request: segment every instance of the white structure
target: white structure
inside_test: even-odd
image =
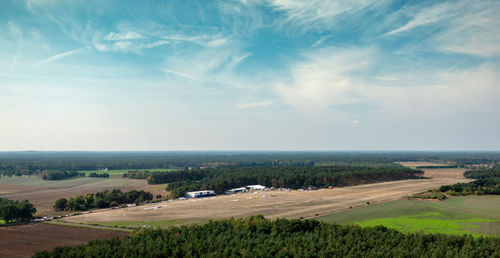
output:
[[[198,191],[188,192],[186,193],[186,197],[191,198],[199,198],[211,196],[216,196],[215,192],[212,190],[201,190],[203,191]]]
[[[236,188],[230,189],[226,191],[226,194],[233,194],[241,192],[246,192],[247,190],[247,188],[243,187],[239,188]]]
[[[244,187],[249,190],[265,190],[266,188],[265,186],[259,185],[251,185]]]

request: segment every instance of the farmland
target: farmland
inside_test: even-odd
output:
[[[0,227],[0,257],[30,257],[40,250],[50,250],[54,247],[68,245],[70,246],[84,244],[90,240],[99,239],[108,239],[116,236],[121,237],[129,234],[127,232],[68,226],[63,226],[44,223],[21,225],[4,227]]]
[[[162,204],[155,204],[122,209],[98,211],[86,214],[62,219],[69,222],[95,224],[124,226],[133,225],[140,220],[139,226],[145,224],[155,226],[162,225],[181,224],[233,217],[245,217],[251,215],[261,214],[271,218],[313,218],[317,216],[348,210],[352,207],[354,208],[366,206],[368,202],[372,204],[400,199],[406,196],[420,192],[443,185],[469,181],[468,179],[451,177],[453,178],[440,178],[413,180],[404,180],[313,191],[276,191],[270,192],[248,193],[203,199],[173,201]],[[447,169],[444,173],[450,173]]]
[[[500,236],[500,196],[469,196],[465,197],[454,197],[440,202],[409,200],[398,200],[379,204],[354,210],[323,216],[318,218],[319,220],[331,223],[349,224],[352,223],[364,226],[371,226],[382,225],[406,233],[411,232],[438,233],[442,233],[459,235],[463,234]]]
[[[1,191],[1,197],[17,200],[22,200],[27,199],[36,206],[39,215],[56,215],[66,213],[64,212],[55,213],[53,209],[54,202],[60,198],[66,198],[78,195],[100,191],[108,189],[119,189],[123,191],[128,191],[138,189],[146,190],[151,187],[156,187],[148,185],[145,180],[131,180],[118,177],[104,178],[88,178],[88,177],[65,180],[61,180],[53,181],[43,180],[36,176],[15,176],[11,177],[0,177]],[[165,192],[163,191],[155,190],[151,192]]]

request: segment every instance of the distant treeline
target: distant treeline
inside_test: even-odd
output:
[[[109,174],[105,172],[103,173],[91,172],[90,174],[89,172],[89,177],[105,178],[109,178]]]
[[[307,167],[316,166],[376,164],[386,164],[403,161],[451,162],[460,166],[500,162],[500,152],[210,152],[205,152],[0,152],[0,174],[9,176],[38,174],[47,170],[72,171],[80,171],[97,170],[101,168],[107,168],[111,170],[122,169],[168,169],[175,168],[180,169],[192,167],[232,167],[236,166],[249,167],[276,167],[291,166],[296,167],[303,166]]]
[[[68,171],[44,171],[39,174],[39,176],[44,180],[61,180],[74,178],[79,177],[84,177],[85,175],[86,174],[82,172]]]
[[[127,174],[124,174],[124,177],[126,177],[130,179],[147,179],[151,172],[150,172],[146,170],[141,171],[135,170],[137,171],[128,171]]]
[[[417,169],[432,169],[447,168],[457,168],[460,166],[454,165],[450,165],[446,166],[416,166]]]
[[[84,211],[92,209],[113,207],[117,206],[121,204],[130,203],[141,203],[145,201],[152,200],[153,197],[151,193],[143,191],[144,190],[139,191],[135,190],[128,192],[123,192],[120,190],[115,189],[111,191],[107,190],[101,192],[95,193],[76,196],[68,199],[62,198],[57,200],[54,205],[54,209],[57,211]]]
[[[486,237],[475,238],[469,235],[457,236],[442,234],[426,234],[418,233],[404,234],[382,226],[363,228],[353,225],[343,225],[322,223],[315,220],[289,220],[285,219],[267,220],[260,216],[245,219],[214,221],[201,225],[174,227],[165,230],[159,229],[149,229],[137,231],[121,240],[117,238],[106,240],[94,240],[85,245],[60,247],[56,248],[51,251],[43,251],[33,256],[38,258],[53,257],[496,257],[500,256],[500,238]]]
[[[25,200],[20,202],[16,200],[12,200],[3,198],[0,198],[0,219],[4,220],[8,224],[14,220],[21,221],[28,221],[33,218],[33,216],[37,211],[33,204],[29,203],[29,201]]]
[[[416,178],[421,178],[424,172],[393,164],[381,166],[340,166],[318,167],[244,167],[220,168],[186,171],[176,171],[165,173],[152,173],[148,178],[148,184],[159,184],[168,183],[166,191],[171,191],[171,197],[175,198],[186,195],[184,192],[207,189],[213,190],[218,194],[223,193],[228,189],[247,185],[260,184],[268,187],[283,188],[304,188],[313,187],[346,186],[386,181]]]

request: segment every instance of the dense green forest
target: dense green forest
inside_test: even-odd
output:
[[[111,191],[107,190],[101,192],[95,193],[76,196],[68,199],[62,198],[57,200],[54,205],[54,209],[57,211],[62,211],[66,210],[73,211],[84,211],[97,208],[105,208],[119,206],[117,205],[128,203],[141,203],[145,201],[153,199],[153,197],[151,193],[142,190],[138,191],[137,190],[133,190],[129,192],[123,192],[119,190],[115,189]]]
[[[79,177],[84,177],[86,173],[71,171],[58,171],[51,170],[47,171],[43,171],[38,175],[44,180],[62,180],[74,178]]]
[[[124,177],[126,177],[130,179],[147,179],[150,174],[151,176],[151,172],[150,172],[146,170],[142,171],[137,171],[137,170],[135,171],[128,171],[127,174],[124,174]]]
[[[469,170],[463,173],[466,178],[475,179],[495,178],[500,178],[500,167],[498,168],[480,168],[472,170]]]
[[[45,251],[38,253],[34,257],[197,257],[500,257],[500,238],[474,238],[470,236],[454,236],[442,234],[425,234],[419,233],[405,234],[380,226],[373,228],[362,228],[358,226],[329,224],[321,223],[315,220],[294,220],[278,219],[274,221],[266,220],[261,215],[245,219],[214,221],[204,225],[196,225],[179,227],[172,227],[166,230],[146,230],[136,231],[122,240],[118,239],[90,241],[87,245],[72,247],[59,247],[51,251]]]
[[[186,171],[177,171],[162,173],[153,173],[148,176],[148,183],[153,184],[158,184],[169,183],[166,190],[171,192],[171,197],[175,198],[184,196],[186,191],[191,191],[207,189],[213,190],[219,194],[224,193],[228,189],[247,185],[260,184],[268,187],[283,188],[305,188],[312,187],[345,186],[385,181],[406,179],[413,178],[420,178],[424,172],[397,165],[389,164],[391,165],[367,166],[354,166],[342,165],[322,167],[236,167],[220,168]]]
[[[327,166],[339,164],[357,165],[362,164],[386,164],[398,161],[418,161],[451,162],[459,166],[500,162],[500,152],[300,152],[296,151],[284,152],[226,152],[222,151],[188,152],[28,152],[0,152],[0,174],[9,176],[38,174],[47,170],[73,171],[97,170],[102,168],[115,169],[143,169],[203,167],[250,166]]]
[[[109,174],[105,172],[103,173],[91,172],[90,174],[89,172],[89,177],[105,178],[109,178]]]
[[[28,221],[33,218],[33,216],[37,211],[33,204],[28,202],[30,201],[26,200],[19,202],[19,201],[2,198],[0,198],[0,219],[4,220],[8,224],[14,220],[19,221]]]

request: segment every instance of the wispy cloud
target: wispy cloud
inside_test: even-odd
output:
[[[254,108],[270,106],[270,105],[274,104],[274,101],[270,100],[262,100],[264,101],[252,102],[240,104],[235,107],[238,109],[243,109]]]
[[[145,38],[140,34],[135,32],[129,31],[125,32],[111,32],[103,39],[105,40],[114,41],[119,40],[123,40],[140,39]]]
[[[400,27],[386,33],[385,36],[394,36],[399,34],[408,33],[415,29],[420,27],[431,26],[432,30],[438,30],[440,33],[429,33],[428,37],[431,42],[430,46],[434,47],[441,51],[448,52],[452,52],[484,56],[500,55],[500,19],[497,17],[500,12],[500,2],[494,1],[481,1],[473,3],[465,0],[451,2],[439,3],[424,8],[416,7],[405,9],[395,14],[401,16],[408,15],[412,18],[409,21]]]
[[[162,71],[179,76],[193,80],[198,82],[202,82],[202,80],[194,76],[190,75],[186,73],[176,71],[168,69],[161,69]]]
[[[46,59],[42,60],[37,63],[37,65],[44,65],[50,63],[59,59],[73,55],[83,51],[84,50],[89,49],[89,47],[84,47],[86,48],[80,48],[73,50],[57,54]]]
[[[412,14],[412,18],[409,22],[402,26],[385,34],[390,35],[399,33],[411,30],[418,27],[427,25],[432,24],[439,21],[445,21],[451,17],[456,16],[457,4],[455,3],[441,3],[430,7],[424,8]],[[403,12],[408,12],[408,10],[403,10]]]

